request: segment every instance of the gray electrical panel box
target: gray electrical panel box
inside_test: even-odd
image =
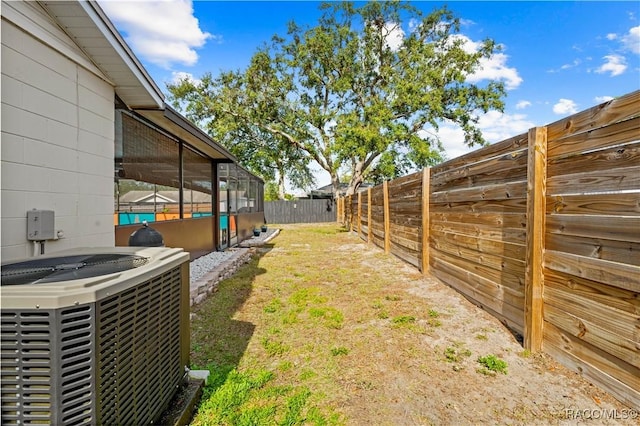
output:
[[[37,210],[33,210],[27,211],[27,239],[31,241],[38,241],[51,240],[55,239],[55,215],[54,211],[48,210]]]

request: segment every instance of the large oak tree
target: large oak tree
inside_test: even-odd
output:
[[[490,58],[499,48],[492,40],[486,40],[474,49],[469,49],[459,31],[459,20],[445,7],[425,16],[411,5],[395,2],[371,2],[357,7],[352,3],[328,3],[321,6],[323,13],[316,27],[304,28],[292,22],[285,37],[275,36],[270,44],[258,49],[246,70],[223,73],[215,79],[208,73],[199,84],[186,80],[168,87],[177,106],[183,106],[188,117],[207,124],[213,137],[227,142],[231,139],[246,138],[234,143],[264,152],[263,158],[278,156],[292,167],[282,173],[302,173],[313,159],[330,174],[335,193],[338,189],[341,173],[350,176],[347,194],[355,192],[367,174],[374,179],[388,179],[405,173],[410,169],[436,164],[443,159],[442,145],[433,132],[426,132],[425,128],[437,129],[443,123],[457,124],[464,132],[468,146],[485,143],[477,124],[479,115],[492,109],[503,111],[504,86],[500,81],[471,84],[468,77],[478,71],[484,59]]]

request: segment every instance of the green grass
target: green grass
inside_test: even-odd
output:
[[[315,371],[307,369],[303,370],[302,370],[299,375],[300,380],[308,380],[317,377],[318,375]]]
[[[262,345],[266,351],[267,355],[271,357],[282,355],[288,351],[289,347],[281,342],[276,340],[273,340],[267,337],[262,339]]]
[[[472,353],[469,349],[465,348],[460,344],[455,344],[452,346],[447,347],[444,351],[445,358],[447,362],[456,363],[460,362],[464,359],[469,357]]]
[[[507,362],[503,360],[492,354],[491,354],[477,358],[477,362],[481,364],[481,367],[477,369],[478,372],[485,375],[494,375],[497,373],[507,374]]]
[[[285,386],[271,385],[275,380],[275,374],[265,369],[240,372],[234,369],[225,374],[215,369],[204,390],[203,402],[200,406],[198,412],[191,425],[195,426],[216,425],[250,426],[255,425],[334,425],[339,423],[337,415],[324,416],[319,409],[309,404],[312,393],[306,386]]]
[[[432,327],[438,327],[442,326],[442,323],[439,319],[435,318],[429,318],[427,321],[428,324]]]
[[[264,312],[267,313],[275,313],[279,311],[282,307],[282,302],[278,299],[273,299],[269,304],[264,307]]]
[[[191,425],[317,425],[437,423],[437,417],[409,418],[403,415],[416,413],[411,405],[395,410],[387,401],[402,401],[413,389],[444,385],[446,380],[465,380],[464,387],[494,383],[475,371],[451,379],[451,371],[481,366],[490,373],[500,364],[477,364],[469,349],[456,340],[456,331],[448,324],[457,320],[452,309],[435,303],[430,297],[416,297],[408,291],[420,274],[399,269],[397,260],[344,231],[337,224],[286,225],[271,245],[259,249],[256,256],[233,275],[219,284],[217,291],[200,304],[191,308],[191,360],[193,368],[203,366],[212,372]],[[498,332],[479,323],[469,336]],[[406,388],[389,386],[395,375],[408,382]],[[505,423],[535,423],[535,418],[514,419],[507,416]],[[449,343],[441,344],[442,336],[449,336]],[[405,360],[412,360],[408,369]]]
[[[331,349],[331,353],[333,356],[348,355],[349,353],[349,349],[341,346],[342,347],[335,347]]]
[[[415,323],[416,319],[414,316],[406,315],[402,315],[404,316],[397,316],[392,319],[392,322],[397,325],[404,325],[408,324]]]
[[[302,288],[293,293],[289,298],[289,302],[299,307],[304,307],[309,305],[325,303],[327,300],[327,298],[321,294],[322,289],[315,287],[309,287],[305,288]]]
[[[246,404],[251,399],[273,379],[273,373],[263,370],[241,373],[234,369],[229,372],[221,383],[219,371],[214,370],[204,390],[203,401],[198,413],[200,418],[206,418],[206,422],[200,424],[230,424],[239,425],[260,424],[276,415],[270,407],[265,407],[261,410],[256,410]],[[195,425],[199,424],[196,417]]]
[[[342,312],[334,308],[328,307],[325,312],[323,319],[323,323],[326,327],[335,329],[339,329],[343,328],[344,316]]]
[[[377,314],[378,318],[383,319],[388,319],[389,317],[388,311],[382,310]]]

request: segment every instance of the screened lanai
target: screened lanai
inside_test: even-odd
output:
[[[237,164],[235,157],[168,106],[164,111],[139,111],[116,108],[114,204],[114,219],[116,246],[128,245],[129,236],[145,222],[162,234],[166,245],[185,248],[194,257],[213,251],[233,246],[252,235],[252,229],[264,223],[263,202],[263,181]]]

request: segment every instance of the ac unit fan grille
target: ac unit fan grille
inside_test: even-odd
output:
[[[2,362],[1,383],[2,390],[1,417],[3,425],[56,424],[75,425],[86,424],[96,417],[92,404],[94,384],[93,364],[92,359],[94,313],[91,304],[60,310],[29,310],[15,311],[3,309],[1,314],[2,322]]]
[[[180,334],[181,272],[179,267],[135,287],[98,302],[97,309],[98,348],[98,384],[100,424],[148,424],[156,419],[170,399],[184,375],[180,357]]]
[[[99,254],[95,255],[82,255],[55,257],[40,259],[32,259],[27,261],[3,265],[0,273],[2,286],[46,283],[94,277],[124,271],[145,265],[149,259],[141,256],[122,254]]]

